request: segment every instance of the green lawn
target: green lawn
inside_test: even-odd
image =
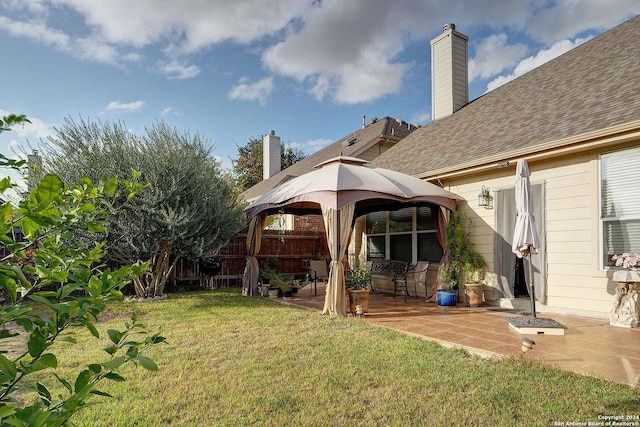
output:
[[[552,426],[556,422],[598,422],[598,415],[640,414],[640,391],[617,383],[581,376],[530,361],[513,358],[502,360],[477,358],[462,351],[451,350],[358,320],[329,318],[313,311],[282,305],[264,298],[242,297],[238,289],[174,294],[162,303],[115,303],[98,326],[103,336],[108,328],[120,327],[135,310],[151,332],[162,330],[168,344],[156,346],[150,355],[159,364],[159,371],[151,372],[140,368],[124,372],[126,383],[104,383],[101,388],[115,398],[94,397],[95,404],[71,420],[81,426],[158,426],[291,425],[372,426],[395,425],[466,426]],[[88,362],[103,360],[101,349],[107,342],[104,336],[99,342],[82,331],[76,345],[61,344],[57,347],[63,376],[68,367],[75,373]]]

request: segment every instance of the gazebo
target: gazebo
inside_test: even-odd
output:
[[[444,232],[448,216],[446,212],[456,210],[456,201],[462,198],[438,186],[411,176],[387,169],[367,166],[367,161],[357,158],[340,156],[316,165],[314,170],[277,186],[250,204],[246,209],[249,226],[247,238],[247,260],[243,280],[243,295],[258,295],[258,278],[259,268],[257,258],[266,217],[271,214],[284,213],[299,215],[322,214],[331,260],[323,313],[332,316],[346,316],[346,305],[343,260],[349,242],[355,218],[370,212],[384,210],[395,210],[408,205],[439,205],[437,235],[444,248]]]

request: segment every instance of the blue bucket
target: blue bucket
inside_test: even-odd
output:
[[[457,290],[437,290],[437,304],[440,306],[456,306],[458,293]]]

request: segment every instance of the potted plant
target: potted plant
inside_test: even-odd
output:
[[[349,297],[350,309],[351,313],[356,314],[356,305],[363,305],[362,309],[363,313],[368,313],[368,302],[370,290],[371,278],[371,271],[360,267],[358,267],[345,277],[346,285]]]
[[[270,282],[269,293],[270,299],[274,293],[277,292],[276,298],[286,296],[291,298],[291,289],[290,285],[294,277],[290,275],[285,275],[281,273],[274,271],[271,276]]]
[[[471,307],[478,307],[482,305],[484,292],[484,284],[482,281],[484,277],[484,269],[486,266],[486,262],[483,256],[476,251],[470,250],[467,254],[463,267],[465,278],[465,295],[467,300],[467,304]]]
[[[277,273],[276,266],[279,262],[278,258],[273,257],[269,257],[259,261],[259,270],[260,282],[264,285],[270,285],[271,279],[278,276],[278,271]]]
[[[299,289],[300,289],[300,280],[294,280],[291,285],[291,291],[292,295],[296,295],[297,294]]]
[[[437,301],[438,305],[449,306],[453,306],[457,304],[458,289],[464,284],[466,274],[476,274],[480,283],[483,269],[486,263],[482,255],[473,249],[473,245],[469,239],[469,233],[462,224],[463,216],[460,212],[453,212],[447,226],[446,235],[446,246],[445,250],[449,263],[440,270],[439,288],[437,292]],[[467,228],[471,225],[470,221],[467,221]]]
[[[286,298],[288,298],[292,297],[292,294],[291,285],[287,282],[280,284],[280,287],[282,291],[282,296]]]

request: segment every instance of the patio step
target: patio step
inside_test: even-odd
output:
[[[498,307],[508,309],[513,309],[514,311],[531,313],[531,302],[529,298],[500,298]]]

